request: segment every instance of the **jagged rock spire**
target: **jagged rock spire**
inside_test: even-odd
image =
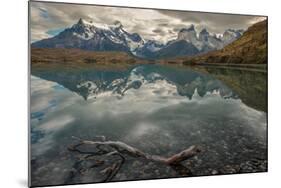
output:
[[[191,31],[195,30],[195,28],[194,24],[191,24],[189,28],[186,30]]]
[[[79,18],[79,21],[76,23],[81,25],[82,24],[84,24],[83,19],[81,18]]]

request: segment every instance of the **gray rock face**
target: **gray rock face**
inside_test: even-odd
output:
[[[225,45],[226,45],[241,37],[244,31],[242,30],[227,29],[223,34],[222,39],[222,40],[224,44]]]

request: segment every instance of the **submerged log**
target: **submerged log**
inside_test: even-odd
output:
[[[181,162],[191,158],[201,152],[201,149],[197,146],[193,145],[186,149],[169,157],[165,157],[157,155],[152,155],[142,151],[123,142],[117,141],[107,141],[103,135],[101,141],[84,140],[76,137],[72,137],[78,141],[78,143],[72,146],[68,147],[69,150],[73,152],[77,152],[80,154],[86,154],[85,160],[88,156],[103,155],[106,157],[115,155],[120,157],[120,159],[112,165],[108,167],[101,171],[102,174],[106,174],[107,176],[104,181],[110,181],[117,173],[120,169],[124,163],[126,159],[124,155],[126,155],[137,158],[141,158],[155,162],[158,162],[173,167],[173,169],[178,169],[174,167],[180,167],[184,168]],[[83,151],[80,147],[86,145],[94,146],[98,151]]]
[[[95,141],[83,140],[79,138],[75,137],[72,137],[80,141],[77,145],[72,146],[72,150],[74,147],[78,152],[82,153],[84,152],[76,148],[82,145],[95,145],[96,147],[103,146],[108,146],[114,149],[115,150],[113,153],[116,154],[117,152],[129,155],[133,157],[142,157],[146,159],[158,162],[164,163],[168,165],[173,165],[178,164],[198,154],[201,150],[199,147],[194,145],[178,153],[173,155],[170,157],[164,157],[156,155],[151,155],[131,146],[123,142],[117,141],[106,141],[105,139],[102,141]],[[108,155],[112,153],[110,153],[106,154]]]

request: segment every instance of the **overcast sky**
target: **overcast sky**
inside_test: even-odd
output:
[[[85,5],[64,4],[58,3],[51,3],[31,2],[30,22],[31,32],[31,42],[54,36],[65,28],[69,27],[76,23],[81,18],[99,24],[112,24],[116,21],[120,21],[124,27],[128,32],[135,32],[140,34],[145,40],[152,39],[165,42],[176,37],[179,30],[190,26],[191,24],[195,24],[195,29],[199,32],[202,28],[206,28],[211,33],[222,34],[227,29],[246,29],[253,24],[266,18],[263,17],[249,16],[235,15],[217,14],[193,12],[159,10],[123,8]]]

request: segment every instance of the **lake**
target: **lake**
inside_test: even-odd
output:
[[[193,176],[267,171],[267,72],[210,67],[200,67],[196,68],[149,64],[135,66],[118,70],[89,68],[81,69],[40,69],[32,68],[31,83],[30,119],[31,127],[31,175],[32,185],[50,185],[100,182],[105,177],[99,172],[113,160],[96,157],[101,160],[105,160],[105,164],[93,169],[91,159],[78,163],[82,156],[66,149],[76,141],[71,136],[92,140],[99,136],[105,136],[108,140],[121,141],[148,153],[167,157],[179,152],[194,144],[202,148],[202,152],[196,156],[184,162],[184,166],[188,168]],[[128,157],[120,170],[111,181],[115,181],[177,177],[184,176],[179,169],[138,158]]]

